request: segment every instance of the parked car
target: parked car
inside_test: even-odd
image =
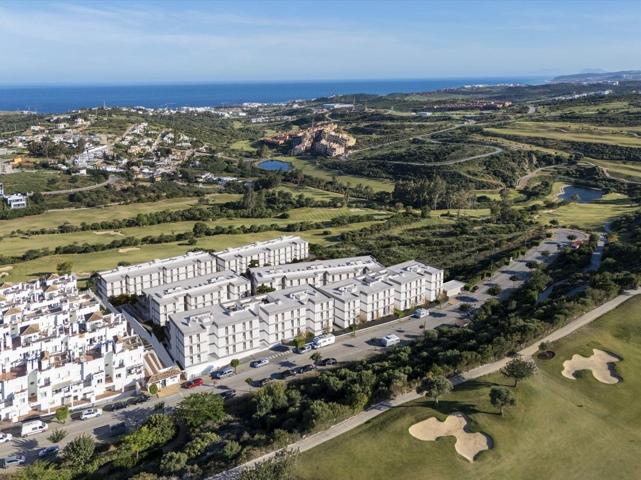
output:
[[[203,379],[199,377],[195,378],[195,379],[188,381],[183,384],[183,388],[192,389],[190,388],[195,388],[204,384]]]
[[[226,367],[214,373],[213,372],[212,377],[216,379],[222,379],[227,378],[234,375],[236,373],[235,372],[234,368],[230,367]]]
[[[126,402],[116,402],[105,406],[105,410],[110,411],[116,411],[121,410],[127,407],[127,406]]]
[[[81,420],[86,420],[88,419],[100,417],[102,414],[102,409],[100,408],[90,408],[82,411],[80,417]]]
[[[280,374],[281,378],[285,379],[291,377],[295,375],[295,373],[291,370],[293,369],[289,369],[282,371]]]
[[[316,369],[316,366],[313,364],[307,364],[301,367],[303,373],[304,373],[312,371]]]
[[[337,360],[334,358],[330,357],[330,358],[321,359],[318,363],[319,366],[329,366],[337,364]]]
[[[298,354],[303,354],[309,352],[313,349],[313,347],[311,343],[306,343],[308,344],[304,344],[302,347],[293,349],[295,350],[293,351]]]
[[[60,449],[61,448],[57,445],[52,445],[54,446],[49,446],[38,450],[38,456],[39,458],[43,458],[51,456],[57,454]]]
[[[227,400],[235,397],[236,395],[236,391],[232,389],[228,390],[226,390],[221,393],[220,396],[225,400]]]
[[[291,369],[289,370],[291,371],[293,375],[298,375],[304,373],[304,367],[300,366],[298,366]]]
[[[382,337],[380,342],[383,347],[388,347],[399,344],[400,343],[400,339],[397,335],[393,334],[389,334],[383,337]]]
[[[430,315],[430,311],[427,309],[421,308],[417,308],[413,315],[414,318],[418,318],[419,319],[428,317]]]
[[[149,400],[150,396],[143,393],[140,394],[132,397],[127,400],[127,404],[132,405],[140,404],[145,402]]]
[[[34,420],[32,421],[24,422],[21,427],[21,436],[24,437],[40,433],[47,431],[48,427],[46,423],[41,420]]]
[[[257,386],[261,388],[274,381],[273,380],[271,377],[267,377],[257,381]]]
[[[251,362],[250,365],[253,368],[258,368],[267,365],[269,362],[270,361],[266,358],[262,358]]]
[[[127,433],[127,427],[125,423],[121,422],[113,425],[110,425],[110,435],[113,436],[118,436]]]
[[[7,433],[1,432],[0,435],[0,443],[5,443],[11,440],[12,440],[13,436],[11,433]]]
[[[24,465],[26,461],[25,455],[11,455],[0,460],[0,465],[4,468],[8,468],[14,466]]]

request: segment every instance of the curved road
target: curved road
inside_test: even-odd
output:
[[[42,195],[46,195],[67,194],[85,191],[90,191],[96,189],[115,183],[118,177],[111,175],[107,180],[101,183],[87,186],[83,187],[79,187],[71,189],[42,192],[41,191]]]

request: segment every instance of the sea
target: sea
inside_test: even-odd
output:
[[[78,109],[105,106],[115,107],[140,106],[151,108],[216,107],[242,104],[247,102],[280,103],[295,100],[306,100],[337,95],[406,93],[415,92],[427,92],[469,85],[512,84],[541,84],[550,78],[540,77],[505,77],[501,78],[455,78],[388,80],[351,80],[329,81],[273,82],[130,85],[86,85],[0,86],[0,111],[27,111],[41,113],[60,113]]]

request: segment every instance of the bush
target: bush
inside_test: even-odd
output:
[[[51,433],[47,438],[50,442],[55,443],[57,443],[64,439],[68,434],[65,430],[61,429],[56,429],[51,432]]]
[[[177,452],[171,451],[164,454],[161,460],[160,465],[160,469],[162,473],[172,474],[177,472],[183,469],[188,461],[188,457],[186,453],[182,452]]]

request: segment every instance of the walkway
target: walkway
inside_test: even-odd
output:
[[[96,184],[83,187],[79,187],[70,189],[51,191],[42,192],[41,191],[42,195],[47,195],[68,194],[85,191],[89,191],[94,190],[114,183],[118,178],[112,175],[105,181],[101,183]]]

